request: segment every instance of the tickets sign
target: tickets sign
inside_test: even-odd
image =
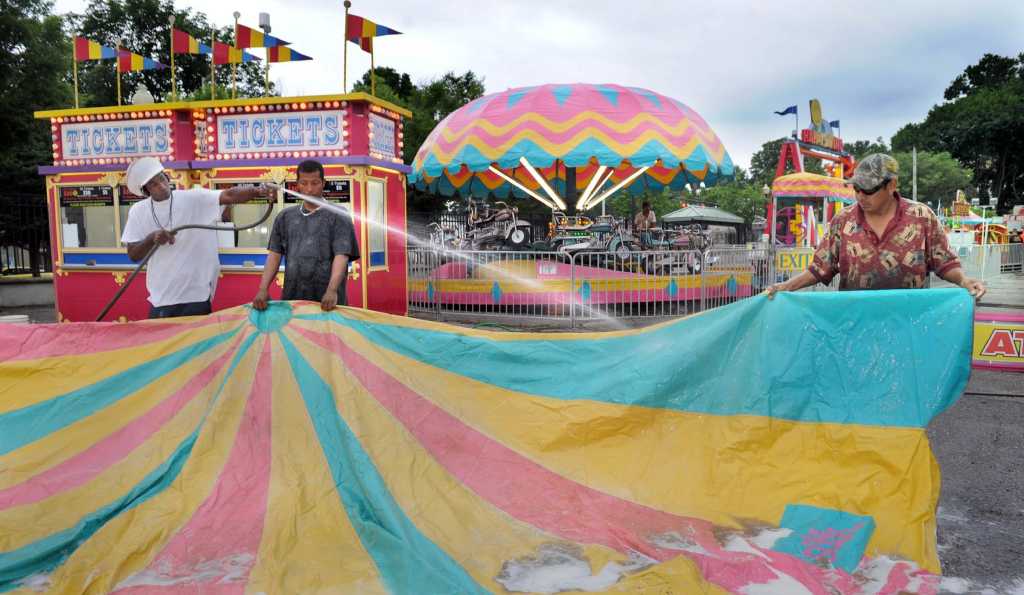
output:
[[[973,367],[1024,372],[1024,313],[999,313],[979,312],[975,318],[973,345]]]
[[[170,139],[170,120],[165,118],[116,121],[103,121],[63,124],[61,128],[61,146],[63,159],[125,157],[154,156],[169,156],[172,151]]]
[[[343,132],[343,113],[339,110],[326,110],[285,113],[259,113],[219,116],[217,120],[217,131],[215,152],[222,154],[235,154],[286,151],[303,151],[340,150],[346,147]]]

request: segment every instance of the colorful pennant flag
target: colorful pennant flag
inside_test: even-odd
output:
[[[780,111],[775,111],[774,113],[781,116],[792,114],[797,115],[797,105],[792,105]]]
[[[214,42],[213,53],[213,58],[214,64],[245,63],[259,60],[259,58],[242,50],[225,43],[219,42]]]
[[[186,32],[176,29],[172,29],[172,52],[176,54],[209,54],[213,52],[210,47],[202,43],[197,39]]]
[[[118,51],[117,68],[118,72],[132,72],[146,70],[167,68],[167,66],[155,60],[150,59],[123,49]]]
[[[375,23],[364,18],[348,13],[346,23],[346,40],[359,44],[364,51],[372,53],[372,38],[378,36],[401,34],[401,32]]]
[[[115,58],[117,54],[116,50],[85,38],[76,36],[74,39],[74,59],[77,61],[98,60]]]
[[[237,25],[237,36],[235,46],[239,48],[266,47],[275,47],[288,45],[291,43],[242,25]]]
[[[296,61],[313,60],[310,56],[304,55],[288,47],[268,47],[268,61],[272,63]]]

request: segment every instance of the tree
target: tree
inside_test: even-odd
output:
[[[766,184],[770,186],[776,175],[776,170],[783,142],[790,139],[786,138],[779,138],[764,143],[761,148],[751,158],[750,175],[756,187],[760,187]],[[804,165],[804,171],[815,173],[824,173],[820,159],[806,156],[803,161]],[[788,163],[784,174],[792,173],[796,171]]]
[[[194,14],[189,10],[176,10],[171,0],[92,0],[84,14],[67,15],[76,34],[111,47],[123,41],[125,49],[170,65],[170,16],[175,16],[175,27],[210,45],[213,27],[202,12]],[[103,106],[117,104],[116,85],[116,68],[113,60],[80,62],[79,77],[83,105]],[[175,56],[175,72],[180,97],[196,94],[209,80],[211,72],[211,56],[204,54],[195,55],[179,54]],[[130,98],[141,85],[158,101],[170,100],[171,82],[170,70],[164,69],[121,74],[122,98]],[[238,95],[242,97],[262,96],[264,92],[263,61],[237,64]],[[232,66],[219,64],[216,68],[217,97],[224,98],[230,91]],[[233,25],[219,28],[215,34],[217,41],[233,43]]]
[[[1024,202],[1024,54],[1014,58],[985,54],[977,64],[968,67],[954,79],[944,93],[945,102],[932,108],[923,122],[907,124],[892,139],[894,151],[905,152],[915,148],[935,153],[946,152],[973,171],[974,184],[998,197],[997,209],[1006,213],[1013,205]]]
[[[471,71],[459,75],[449,72],[439,77],[414,85],[407,73],[399,73],[391,67],[376,67],[374,71],[376,78],[376,97],[413,111],[413,116],[405,121],[404,132],[403,161],[411,163],[423,142],[437,124],[452,112],[483,95],[485,90],[483,79]],[[408,194],[409,211],[429,212],[443,210],[446,200],[429,192],[414,190]],[[353,87],[353,91],[370,92],[370,73],[368,69]],[[533,199],[521,206],[526,215],[532,208]]]
[[[634,195],[627,190],[618,192],[607,200],[606,211],[616,217],[623,218],[631,218],[639,211],[643,202],[650,202],[652,210],[659,220],[665,215],[679,209],[682,201],[680,191],[673,192],[666,187],[659,190],[647,190],[641,193]],[[600,205],[593,211],[600,213]],[[635,183],[643,184],[642,180]]]
[[[957,190],[969,190],[973,174],[971,170],[963,167],[948,153],[933,153],[918,150],[917,159],[917,172],[918,200],[922,202],[931,202],[940,206],[944,205],[948,206],[953,200]],[[893,155],[900,164],[899,191],[904,196],[911,199],[913,179],[912,153],[898,152]]]
[[[869,140],[860,140],[844,144],[844,150],[853,155],[854,159],[858,162],[868,155],[876,153],[882,153],[889,154],[891,149],[880,136],[873,141]]]
[[[754,220],[755,216],[765,216],[765,198],[759,186],[746,183],[740,184],[726,184],[715,186],[704,191],[701,198],[721,209],[743,218],[746,224],[750,225]]]
[[[53,161],[49,125],[34,119],[33,111],[68,105],[72,99],[72,91],[67,79],[70,72],[70,46],[60,17],[50,15],[53,3],[43,0],[5,0],[0,20],[0,184],[5,192],[43,194],[43,180],[35,170],[38,165]]]

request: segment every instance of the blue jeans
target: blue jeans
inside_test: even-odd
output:
[[[188,316],[197,315],[209,315],[212,311],[212,307],[209,299],[205,301],[167,305],[159,307],[151,306],[149,314],[150,319]]]

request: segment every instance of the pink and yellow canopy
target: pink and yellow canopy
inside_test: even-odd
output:
[[[772,184],[772,194],[776,197],[821,197],[839,200],[846,203],[852,203],[855,197],[853,189],[838,178],[805,172],[786,175],[776,178]]]
[[[552,84],[519,88],[481,97],[449,115],[428,137],[414,158],[412,181],[444,194],[508,195],[515,187],[492,168],[533,191],[541,185],[522,165],[525,158],[560,194],[565,195],[566,168],[575,168],[575,184],[578,191],[584,191],[601,165],[610,169],[609,187],[627,179],[640,168],[649,168],[632,183],[634,191],[684,186],[687,182],[713,184],[719,177],[732,177],[733,163],[721,140],[699,114],[681,102],[646,89],[616,85]]]

